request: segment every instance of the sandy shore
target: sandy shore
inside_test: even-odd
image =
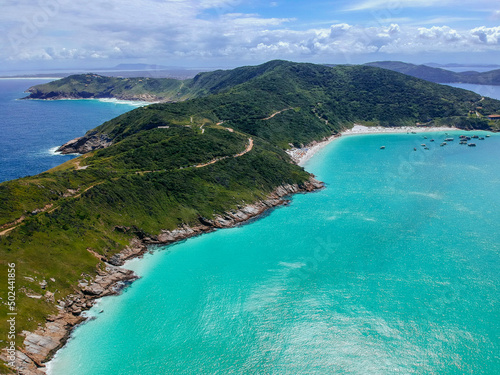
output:
[[[418,133],[429,132],[452,131],[459,130],[461,129],[450,127],[399,127],[395,128],[379,127],[369,127],[361,125],[354,125],[354,128],[342,132],[342,135],[349,135],[370,134],[393,133]]]
[[[341,134],[337,135],[333,135],[319,142],[314,141],[308,145],[302,148],[293,148],[286,151],[291,157],[294,162],[299,165],[302,166],[318,151],[333,141],[341,136]]]
[[[315,141],[303,148],[294,148],[287,151],[287,152],[298,165],[303,166],[315,154],[321,149],[333,141],[343,136],[374,134],[399,133],[414,133],[435,132],[461,130],[457,128],[447,127],[399,127],[395,128],[377,127],[369,127],[355,124],[352,129],[349,129],[343,132],[338,135],[334,135],[320,142]]]

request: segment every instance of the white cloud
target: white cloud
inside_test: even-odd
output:
[[[0,34],[4,37],[0,51],[0,60],[119,59],[146,59],[152,62],[162,62],[172,58],[197,60],[214,58],[248,60],[268,60],[273,58],[323,60],[343,56],[347,61],[352,55],[383,53],[388,54],[438,52],[463,52],[500,51],[500,27],[489,28],[482,26],[471,29],[460,29],[439,25],[420,27],[396,23],[366,27],[337,22],[329,27],[293,30],[294,19],[282,18],[266,18],[256,14],[236,13],[234,6],[238,1],[223,0],[109,0],[104,3],[92,0],[83,5],[67,0],[43,0],[38,4],[30,0],[4,0],[0,21]],[[362,4],[374,6],[385,3],[381,0],[369,0]],[[435,3],[435,0],[425,0],[420,5]],[[441,0],[448,3],[452,0]]]
[[[440,27],[434,26],[430,28],[418,28],[418,36],[423,39],[427,39],[431,40],[436,41],[442,40],[448,42],[457,41],[461,39],[462,37],[457,31],[447,26]]]
[[[472,35],[474,35],[478,37],[480,42],[486,45],[500,46],[500,25],[499,27],[489,28],[483,27],[479,27],[472,30],[471,31]]]
[[[354,4],[348,7],[346,10],[351,11],[361,11],[373,9],[385,9],[392,10],[404,8],[409,7],[429,7],[438,5],[442,5],[452,2],[449,0],[421,0],[417,1],[413,0],[396,0],[398,1],[390,0],[366,0]]]

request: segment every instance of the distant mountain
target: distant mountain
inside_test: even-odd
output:
[[[450,63],[446,64],[432,63],[426,63],[422,65],[425,65],[431,67],[444,68],[442,69],[451,68],[471,68],[471,70],[474,70],[474,68],[487,69],[495,70],[500,68],[500,65],[496,64],[468,64]]]
[[[364,64],[368,66],[377,67],[394,71],[433,82],[440,83],[464,83],[486,85],[500,85],[500,69],[484,72],[469,71],[463,72],[454,72],[444,69],[436,67],[432,67],[425,65],[417,65],[395,61],[382,61]]]
[[[161,65],[151,64],[119,64],[109,70],[164,70],[169,69],[169,67]]]

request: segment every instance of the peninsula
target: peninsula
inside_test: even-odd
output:
[[[500,101],[482,97],[472,92],[433,83],[388,70],[365,66],[327,66],[279,61],[272,61],[262,65],[200,74],[187,81],[108,78],[90,74],[61,80],[32,88],[30,97],[43,99],[110,97],[174,101],[138,108],[105,123],[61,147],[60,152],[83,154],[43,174],[0,183],[0,256],[3,264],[16,263],[16,295],[18,364],[26,374],[37,374],[45,361],[62,345],[72,327],[82,321],[81,312],[91,307],[96,298],[118,292],[121,286],[136,276],[118,267],[127,259],[142,254],[150,244],[166,244],[195,235],[240,223],[286,201],[286,195],[319,189],[323,185],[292,160],[286,151],[338,134],[356,124],[389,127],[414,126],[450,126],[466,129],[499,130],[498,121],[489,119],[490,115],[500,113]],[[7,327],[1,327],[0,334],[5,338]],[[2,314],[6,316],[8,305],[2,305]],[[2,295],[7,295],[6,286],[2,286]]]

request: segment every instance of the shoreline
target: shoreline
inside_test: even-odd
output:
[[[147,106],[153,104],[160,104],[165,102],[159,101],[149,101],[137,99],[132,99],[110,98],[69,98],[71,97],[49,99],[45,98],[35,98],[24,97],[16,100],[22,100],[45,101],[98,101],[104,103],[118,104],[123,105],[127,105],[135,107],[140,107]]]
[[[302,148],[293,148],[286,151],[295,163],[303,167],[306,163],[309,160],[320,150],[332,142],[344,136],[386,134],[422,133],[449,131],[470,131],[452,127],[422,127],[412,126],[392,128],[383,127],[379,126],[375,127],[369,127],[357,124],[355,124],[352,129],[345,130],[340,133],[335,134],[320,141],[314,141]]]
[[[134,234],[134,237],[126,248],[108,259],[96,253],[91,253],[104,263],[104,269],[98,269],[97,275],[91,282],[78,284],[76,292],[63,299],[57,301],[58,314],[47,317],[46,323],[33,332],[22,332],[25,336],[23,346],[16,351],[17,366],[16,370],[25,375],[45,375],[46,364],[53,358],[57,351],[65,345],[74,329],[89,319],[81,314],[93,307],[97,300],[103,297],[120,294],[122,290],[139,277],[132,271],[126,268],[126,262],[131,259],[138,258],[147,252],[152,245],[167,245],[219,229],[230,228],[250,221],[257,218],[270,209],[290,203],[287,197],[293,194],[311,192],[324,188],[324,184],[310,175],[309,179],[302,184],[286,185],[279,186],[263,199],[235,210],[227,211],[223,214],[215,216],[212,220],[199,218],[200,224],[195,226],[184,225],[171,231],[164,230],[156,236],[144,237],[139,238],[142,233],[138,228],[122,227],[114,227],[118,231]]]
[[[139,277],[133,271],[126,269],[126,261],[140,257],[148,251],[150,246],[159,245],[167,245],[219,229],[233,227],[257,218],[268,210],[288,203],[287,196],[298,193],[312,192],[323,188],[324,184],[318,181],[311,175],[310,179],[301,185],[282,185],[278,187],[264,199],[217,216],[212,219],[199,218],[200,224],[193,226],[184,225],[171,231],[166,230],[155,236],[145,237],[138,228],[122,227],[115,227],[115,230],[135,235],[128,247],[108,259],[96,253],[92,254],[104,263],[104,269],[99,270],[96,277],[88,283],[78,285],[75,293],[57,302],[59,313],[48,317],[45,324],[33,332],[23,332],[25,336],[23,347],[17,350],[18,371],[26,375],[40,375],[45,374],[46,365],[67,342],[75,328],[89,319],[81,314],[92,308],[97,300],[106,296],[120,294],[123,289]],[[344,136],[356,135],[416,132],[414,133],[466,130],[448,127],[422,128],[416,127],[386,128],[355,125],[353,128],[309,144],[305,147],[286,151],[297,164],[302,166],[320,150],[335,140]]]

